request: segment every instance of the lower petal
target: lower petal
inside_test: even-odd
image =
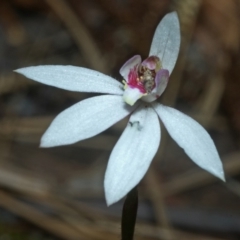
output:
[[[157,103],[153,105],[160,118],[168,131],[171,137],[176,141],[179,146],[183,148],[186,153],[197,165],[211,173],[220,179],[225,180],[224,175],[223,167],[217,151],[215,146],[211,138],[204,128],[201,125],[191,118],[175,109],[161,105]]]
[[[104,95],[90,98],[82,101],[70,107],[64,111],[59,114],[53,121],[50,126],[47,130],[42,137],[41,142],[41,147],[50,147],[71,144],[79,141],[85,139],[92,137],[100,133],[128,115],[134,108],[129,106],[122,101],[122,96]]]
[[[160,127],[158,117],[154,110],[150,107],[145,107],[143,105],[133,113],[126,128],[114,148],[110,157],[105,175],[104,185],[107,204],[110,205],[116,202],[126,195],[130,190],[138,184],[145,174],[158,149],[160,142]]]

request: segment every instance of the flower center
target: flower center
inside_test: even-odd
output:
[[[160,81],[163,76],[162,70],[165,74],[165,70],[162,67],[160,59],[156,56],[151,56],[146,59],[142,62],[140,56],[136,56],[131,59],[122,67],[120,71],[125,78],[124,82],[124,90],[123,97],[124,101],[130,105],[133,105],[137,100],[141,98],[145,101],[151,101],[155,100],[158,96],[156,94],[157,89]]]
[[[143,88],[145,93],[149,94],[154,89],[155,85],[155,80],[156,74],[155,70],[151,70],[145,66],[141,65],[138,68],[138,74],[137,81],[141,84]]]
[[[125,87],[125,88],[129,87],[133,89],[137,88],[141,93],[145,95],[150,94],[155,87],[156,85],[155,80],[156,74],[161,68],[161,63],[159,58],[155,56],[150,56],[145,60],[141,63],[136,65],[132,68],[131,68],[129,72],[127,81],[125,83],[124,81]]]

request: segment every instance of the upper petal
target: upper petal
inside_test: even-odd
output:
[[[180,29],[178,17],[176,12],[173,12],[166,15],[159,24],[156,29],[151,46],[149,56],[158,56],[162,62],[162,68],[168,70],[171,75],[171,73],[174,67],[178,56],[180,45]]]
[[[121,76],[126,80],[128,80],[128,75],[131,69],[132,69],[137,65],[141,63],[141,57],[140,55],[136,55],[131,58],[121,67],[120,72]]]
[[[224,180],[224,173],[222,164],[215,146],[211,138],[204,128],[201,125],[191,118],[175,109],[168,107],[155,103],[153,106],[159,115],[170,135],[178,144],[179,146],[183,148],[187,155],[198,165],[202,168],[208,171],[220,179]]]
[[[154,110],[150,107],[146,107],[143,105],[133,113],[126,128],[114,148],[110,157],[105,175],[104,185],[107,204],[110,205],[124,197],[132,188],[138,184],[145,174],[150,164],[158,149],[160,142],[160,127],[158,117]]]
[[[59,114],[53,121],[50,126],[47,130],[42,137],[41,142],[41,147],[50,147],[64,145],[74,143],[81,140],[89,138],[98,134],[105,130],[129,114],[134,108],[129,106],[122,101],[122,96],[102,95],[104,96],[99,96],[90,98],[82,101],[70,107],[64,111]]]
[[[116,80],[108,76],[96,71],[84,68],[73,66],[49,65],[44,66],[35,66],[23,68],[15,70],[18,73],[22,74],[27,77],[36,81],[52,86],[72,91],[87,92],[92,92],[107,93],[121,95],[123,91],[122,88],[122,84]]]

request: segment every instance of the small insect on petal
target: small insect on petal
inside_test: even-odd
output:
[[[160,127],[158,117],[155,111],[150,107],[146,107],[143,105],[132,114],[128,124],[114,148],[110,157],[105,175],[104,186],[107,204],[110,205],[124,197],[130,190],[138,184],[145,174],[156,153],[160,143]]]

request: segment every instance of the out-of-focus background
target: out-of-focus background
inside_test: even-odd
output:
[[[168,87],[159,101],[167,105],[172,106],[191,116],[202,124],[212,136],[223,162],[227,180],[225,184],[195,165],[174,142],[162,126],[162,135],[161,146],[147,174],[141,182],[139,189],[140,198],[135,240],[171,240],[175,239],[192,240],[223,240],[240,239],[240,56],[240,0],[232,0],[74,0],[0,0],[0,240],[29,239],[111,240],[120,239],[120,222],[122,201],[110,207],[106,207],[103,190],[103,177],[110,152],[127,123],[127,118],[96,137],[72,145],[47,149],[39,149],[40,138],[54,117],[69,106],[93,94],[70,92],[40,84],[13,73],[14,69],[27,66],[46,64],[56,64],[82,66],[100,71],[120,80],[119,69],[126,60],[135,54],[140,54],[143,58],[147,57],[153,34],[158,23],[166,13],[174,10],[178,12],[181,23],[182,42],[180,55]]]

